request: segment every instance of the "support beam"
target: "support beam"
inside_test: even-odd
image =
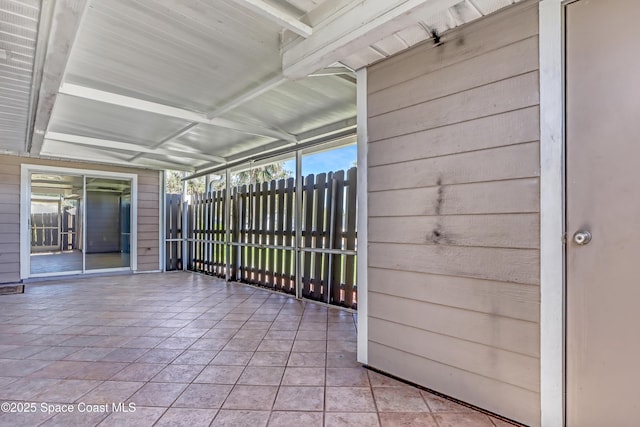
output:
[[[243,123],[221,118],[215,118],[209,119],[203,114],[166,105],[95,89],[68,83],[64,83],[60,88],[59,93],[63,94],[138,110],[198,123],[225,128],[248,134],[270,137],[295,142],[296,136],[264,127]]]
[[[278,75],[253,88],[229,101],[221,105],[211,112],[206,115],[207,119],[212,119],[218,117],[231,110],[238,107],[251,100],[286,82],[287,80],[284,76]]]
[[[30,142],[27,143],[26,151],[31,154],[36,155],[40,152],[46,131],[48,127],[60,85],[63,79],[67,64],[79,29],[87,9],[88,0],[57,0],[55,4],[47,43],[43,43],[46,47],[46,52],[35,113],[33,121],[33,131]],[[33,71],[37,73],[38,69]]]
[[[294,16],[287,13],[277,8],[262,0],[233,0],[238,4],[248,9],[261,16],[266,18],[279,25],[305,38],[310,36],[313,31],[311,27],[302,22]]]
[[[192,172],[194,168],[180,163],[157,160],[153,159],[153,164],[146,164],[142,163],[134,164],[125,159],[116,158],[111,155],[109,160],[104,159],[96,160],[87,160],[87,156],[77,155],[73,153],[48,152],[45,144],[40,154],[33,158],[59,159],[70,160],[75,160],[98,164],[106,164],[127,167],[137,167],[158,169],[160,168],[178,170],[188,172]],[[103,153],[110,154],[109,152],[105,152]]]
[[[55,132],[48,132],[45,137],[47,139],[88,146],[100,149],[113,149],[125,151],[137,152],[190,159],[213,161],[219,164],[225,164],[225,159],[220,157],[196,152],[192,152],[181,150],[175,150],[159,148],[151,148],[132,143],[94,138],[78,135],[66,134]]]
[[[304,137],[296,144],[293,144],[280,141],[246,152],[241,155],[227,158],[227,164],[223,166],[210,165],[205,165],[199,168],[197,172],[187,178],[191,179],[196,178],[213,173],[217,173],[227,168],[231,168],[247,162],[288,153],[329,142],[347,138],[356,134],[356,118],[350,118],[306,132],[300,136]]]
[[[205,115],[207,120],[212,120],[263,94],[287,81],[288,80],[280,74],[247,91],[220,106]],[[154,148],[159,147],[171,141],[184,135],[200,123],[194,121],[176,132],[153,145]],[[143,153],[138,153],[130,159],[134,160],[145,154]],[[271,129],[274,131],[279,132],[284,135],[290,135],[277,129]]]
[[[164,138],[160,141],[151,145],[151,148],[156,148],[160,147],[168,142],[172,140],[180,137],[186,134],[192,129],[198,125],[198,122],[193,122],[186,126],[185,126],[177,131]],[[133,161],[144,155],[144,153],[139,151],[139,152],[128,160]]]
[[[421,17],[430,14],[434,15],[447,9],[463,0],[362,0],[355,6],[341,13],[331,16],[327,21],[320,24],[311,36],[285,50],[283,54],[283,74],[287,77],[293,79],[303,78],[320,69],[339,61],[416,22],[417,18],[411,16],[419,11]]]

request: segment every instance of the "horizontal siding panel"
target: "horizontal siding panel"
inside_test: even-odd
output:
[[[6,253],[0,252],[0,264],[4,265],[15,264],[16,271],[17,270],[19,270],[18,263],[19,265],[19,251],[15,251],[12,247],[11,252]],[[12,270],[4,270],[7,271],[14,271]]]
[[[7,244],[19,244],[20,240],[20,235],[16,226],[12,231],[8,232],[4,232],[0,231],[1,238],[0,243]]]
[[[157,207],[155,208],[138,208],[137,213],[138,211],[138,217],[154,217],[157,219],[159,218],[158,211],[159,213],[159,209]]]
[[[20,207],[19,202],[7,201],[5,202],[3,196],[7,196],[7,198],[13,199],[13,196],[5,195],[0,194],[0,198],[2,201],[0,204],[0,214],[18,214],[19,216],[20,211]],[[19,199],[19,194],[17,196]]]
[[[372,243],[393,243],[416,244],[462,246],[535,249],[540,247],[539,227],[539,214],[495,214],[491,215],[422,216],[410,217],[373,217],[369,219],[368,240]]]
[[[368,126],[369,141],[376,141],[400,135],[407,134],[442,126],[515,110],[539,104],[538,72],[536,71],[434,100],[426,103],[398,110],[369,119]]]
[[[151,184],[142,184],[138,181],[138,192],[141,193],[154,193],[158,195],[160,190],[159,183]]]
[[[395,348],[399,350],[437,362],[487,377],[535,392],[540,388],[539,370],[540,359],[511,352],[480,344],[458,339],[432,332],[379,319],[372,318],[369,324],[369,340]]]
[[[7,256],[10,254],[19,254],[20,250],[19,241],[13,242],[7,242],[4,238],[4,236],[2,236],[2,240],[0,242],[0,261],[1,261],[3,257]]]
[[[368,304],[371,318],[384,320],[480,344],[537,358],[538,357],[539,327],[537,323],[466,310],[388,295],[370,292]]]
[[[383,216],[457,215],[466,214],[523,213],[534,213],[539,211],[539,178],[529,178],[516,180],[488,182],[401,190],[385,191],[369,193],[368,198],[368,209],[370,217]]]
[[[19,271],[4,272],[2,271],[2,267],[0,264],[0,283],[5,284],[20,282],[20,278]]]
[[[3,167],[3,171],[4,172],[0,173],[0,187],[4,187],[6,185],[16,185],[20,186],[21,178],[20,174],[8,173]]]
[[[534,36],[538,34],[537,2],[524,5],[518,5],[510,10],[486,17],[448,32],[443,37],[444,43],[436,47],[431,43],[424,43],[412,49],[385,60],[373,66],[368,68],[368,92],[372,94],[388,87],[467,59],[490,52],[500,47]]]
[[[404,135],[369,144],[368,160],[369,166],[375,166],[478,150],[539,140],[539,109],[536,105],[529,108],[477,119],[453,125],[445,126],[413,134]]]
[[[143,172],[145,173],[140,173],[138,176],[138,184],[139,186],[144,185],[159,186],[160,184],[160,180],[157,172],[153,173]]]
[[[142,215],[138,215],[138,224],[158,224],[159,222],[159,218],[156,214],[156,216],[150,215],[146,216]]]
[[[406,107],[509,78],[518,75],[538,70],[538,37],[535,36],[492,51],[485,55],[478,56],[435,71],[380,91],[370,95],[368,99],[368,115],[372,117]]]
[[[4,183],[0,184],[0,197],[8,196],[17,194],[19,197],[20,191],[20,185],[18,184],[11,184]]]
[[[155,200],[139,200],[137,205],[138,209],[155,209],[157,212],[159,209],[159,202]]]
[[[368,185],[369,191],[375,191],[405,188],[412,188],[486,181],[492,181],[534,177],[539,176],[539,144],[535,142],[458,154],[428,159],[424,159],[369,168]]]
[[[154,201],[159,204],[159,194],[157,193],[138,193],[138,200]]]
[[[5,214],[0,214],[0,224],[8,225],[12,225],[17,228],[19,227],[20,221],[20,217],[19,212],[15,212],[17,213]]]
[[[470,278],[445,276],[425,273],[370,268],[367,281],[369,292],[394,296],[441,305],[533,322],[538,322],[540,317],[540,290],[538,286],[505,282],[501,282]]]
[[[160,224],[157,223],[153,224],[139,224],[138,227],[138,231],[139,235],[152,233],[158,236],[159,230],[159,225]]]
[[[369,243],[369,266],[389,269],[465,277],[528,284],[539,284],[539,251],[528,249],[514,249],[446,246],[438,245],[414,245],[383,243]]]
[[[532,426],[539,425],[539,410],[540,394],[486,377],[478,375],[439,363],[408,353],[369,341],[369,363],[376,368],[425,387],[462,400],[477,406]]]

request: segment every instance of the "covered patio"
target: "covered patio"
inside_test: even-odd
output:
[[[172,273],[83,278],[29,284],[24,294],[0,296],[0,400],[5,402],[36,404],[37,410],[31,413],[1,413],[0,426],[39,425],[164,426],[168,425],[213,426],[341,426],[413,425],[430,426],[503,426],[504,422],[362,367],[356,360],[356,313],[299,300],[285,295],[198,274],[178,272]],[[111,404],[122,404],[123,412],[114,411]],[[59,412],[71,405],[74,412]]]

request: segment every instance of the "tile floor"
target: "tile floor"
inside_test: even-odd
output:
[[[298,301],[290,297],[195,274],[177,273],[89,278],[27,285],[25,294],[0,296],[0,401],[22,413],[0,412],[0,426],[252,426],[352,426],[501,427],[510,425],[360,367],[356,360],[356,333],[355,314]],[[113,411],[112,404],[121,405]]]

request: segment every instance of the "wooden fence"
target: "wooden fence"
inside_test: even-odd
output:
[[[33,252],[57,250],[68,250],[77,249],[78,245],[77,238],[77,216],[68,212],[64,209],[61,214],[56,212],[52,213],[32,213],[30,218],[31,222],[31,246]]]
[[[292,294],[296,294],[296,193],[295,180],[291,178],[233,188],[230,195],[230,217],[229,237],[225,225],[226,191],[199,194],[192,198],[187,209],[187,269],[223,277],[227,274],[225,252],[229,250],[229,275],[231,279]],[[301,289],[303,297],[331,304],[357,308],[356,267],[356,200],[357,190],[356,167],[346,172],[342,171],[307,176],[303,179],[299,242]],[[182,209],[179,195],[167,195],[167,269],[180,269],[182,265],[181,247]]]

